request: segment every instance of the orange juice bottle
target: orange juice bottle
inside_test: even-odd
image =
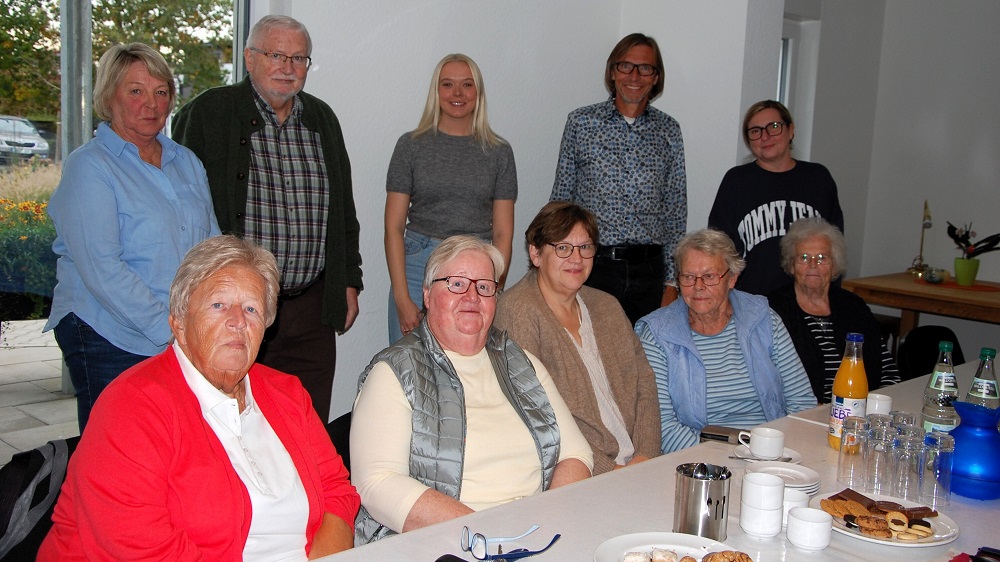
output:
[[[832,389],[832,398],[828,436],[828,443],[835,449],[840,450],[843,421],[850,416],[865,417],[868,391],[868,383],[862,358],[863,335],[858,333],[848,333],[845,351],[843,359],[835,377]]]

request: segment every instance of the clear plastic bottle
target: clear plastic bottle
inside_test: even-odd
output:
[[[924,393],[924,404],[921,414],[922,424],[926,432],[937,431],[948,433],[959,424],[959,418],[952,404],[959,396],[952,355],[953,343],[949,341],[940,341],[939,346],[939,358]]]
[[[832,389],[832,397],[828,436],[828,442],[832,448],[839,450],[841,446],[841,437],[844,419],[851,416],[864,417],[866,413],[866,405],[868,393],[868,383],[862,356],[863,335],[859,333],[848,333],[844,356],[835,377]]]
[[[993,348],[983,347],[980,353],[980,362],[972,385],[965,398],[967,402],[993,409],[1000,407],[1000,394],[994,368],[994,360],[997,351]]]

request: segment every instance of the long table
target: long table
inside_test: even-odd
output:
[[[594,551],[603,541],[621,535],[640,532],[671,532],[676,468],[681,463],[702,462],[728,466],[733,472],[726,544],[749,554],[757,562],[796,560],[838,561],[859,560],[883,561],[903,559],[918,561],[947,561],[955,551],[974,553],[982,546],[999,544],[995,521],[1000,512],[1000,500],[985,502],[952,495],[951,504],[938,510],[960,525],[960,537],[953,543],[933,547],[903,548],[865,542],[835,532],[830,547],[818,553],[806,553],[786,542],[784,532],[769,540],[757,540],[745,535],[739,525],[739,499],[746,462],[727,458],[734,453],[733,445],[709,441],[671,454],[544,493],[397,536],[325,558],[328,562],[405,560],[432,562],[447,552],[472,561],[472,555],[461,551],[459,543],[462,526],[491,537],[519,535],[534,523],[541,527],[516,545],[532,549],[542,548],[556,532],[563,536],[550,550],[529,560],[541,562],[594,560]],[[786,432],[786,446],[802,454],[802,465],[817,471],[821,476],[820,494],[839,491],[845,487],[836,481],[837,452],[828,446],[826,436],[827,406],[821,406],[764,424]],[[893,397],[893,407],[919,414],[926,376],[880,390]],[[970,386],[976,365],[968,363],[957,368],[962,392]]]
[[[901,309],[900,328],[900,338],[919,324],[919,314],[923,312],[971,320],[1000,324],[1000,283],[976,280],[976,288],[962,288],[952,285],[936,285],[917,281],[913,275],[906,272],[844,280],[842,286],[865,300],[868,305],[878,305]]]

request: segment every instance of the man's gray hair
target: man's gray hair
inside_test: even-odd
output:
[[[299,21],[291,17],[283,15],[267,15],[258,20],[251,29],[248,35],[246,42],[247,47],[253,47],[259,49],[262,42],[262,37],[277,29],[289,30],[299,32],[304,35],[307,45],[307,56],[311,56],[313,46],[310,35],[306,27]]]
[[[276,317],[278,292],[280,285],[280,276],[275,258],[268,250],[249,241],[230,235],[221,235],[204,240],[192,248],[186,255],[180,265],[170,288],[169,300],[171,316],[180,319],[185,318],[192,293],[205,281],[219,271],[227,267],[240,267],[249,269],[259,274],[264,282],[266,291],[264,317],[266,326],[270,326]]]

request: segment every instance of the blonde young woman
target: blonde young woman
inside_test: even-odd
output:
[[[397,142],[387,173],[385,216],[385,250],[391,285],[388,309],[389,342],[393,342],[415,329],[423,315],[422,283],[425,264],[430,254],[444,238],[465,233],[491,242],[500,250],[506,264],[510,261],[517,187],[515,163],[510,145],[489,127],[483,78],[479,68],[467,55],[452,54],[443,58],[434,70],[423,115],[417,128],[401,136]],[[507,272],[501,272],[501,284]]]

